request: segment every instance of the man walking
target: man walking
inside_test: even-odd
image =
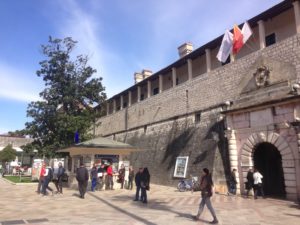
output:
[[[58,166],[59,164],[59,166],[57,174],[57,180],[55,181],[55,185],[57,190],[57,194],[58,193],[62,194],[63,193],[62,188],[62,182],[63,176],[65,172],[65,169],[63,167],[61,162],[59,162]]]
[[[42,194],[45,196],[47,194],[46,190],[47,188],[50,192],[51,190],[52,195],[54,194],[53,191],[53,189],[48,186],[51,181],[52,181],[53,177],[53,171],[51,167],[49,166],[47,167],[46,167],[44,175],[44,180],[42,190]]]
[[[143,170],[143,168],[139,168],[139,172],[135,174],[137,175],[135,177],[136,191],[136,195],[134,201],[138,201],[139,199],[140,192],[141,188],[141,181]]]
[[[43,184],[44,180],[44,176],[46,168],[46,164],[44,163],[43,162],[40,172],[39,177],[39,181],[37,189],[36,193],[37,192],[39,195],[41,192],[41,191]]]
[[[264,194],[262,184],[262,179],[263,177],[255,167],[253,176],[254,182],[254,199],[257,199],[258,193],[259,192],[264,199]]]
[[[204,167],[203,171],[203,175],[201,179],[200,187],[202,199],[200,203],[198,212],[196,216],[195,215],[194,220],[198,220],[202,213],[205,205],[206,205],[210,212],[213,217],[213,221],[209,223],[212,224],[217,224],[218,222],[215,212],[212,206],[211,201],[210,199],[213,193],[213,182],[211,176],[208,169]]]
[[[85,195],[88,183],[89,176],[88,171],[85,167],[83,163],[81,163],[80,166],[80,168],[78,168],[76,174],[76,178],[78,182],[78,186],[80,195],[80,198],[84,199],[84,195]]]

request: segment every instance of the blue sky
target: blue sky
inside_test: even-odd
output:
[[[26,121],[31,120],[25,116],[28,102],[38,100],[38,94],[44,87],[41,78],[37,77],[35,72],[39,69],[39,63],[43,58],[40,46],[47,43],[49,35],[56,38],[71,37],[78,42],[75,54],[85,54],[90,56],[90,65],[97,69],[97,76],[103,77],[103,83],[106,87],[106,91],[109,97],[125,89],[133,84],[133,73],[145,69],[151,69],[154,73],[178,59],[177,47],[188,41],[193,43],[195,49],[224,33],[225,29],[231,29],[233,25],[241,23],[280,2],[279,0],[233,0],[221,1],[187,0],[183,1],[175,0],[52,0],[45,1],[34,0],[0,0],[0,106],[0,134],[5,132],[23,128]]]

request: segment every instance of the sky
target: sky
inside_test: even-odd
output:
[[[134,81],[133,76],[134,72],[139,72],[143,69],[151,69],[154,73],[179,59],[177,47],[186,42],[191,42],[196,49],[224,33],[225,29],[231,29],[234,24],[240,24],[282,1],[278,0],[216,0],[212,1],[202,0],[75,0],[0,0],[0,123],[0,134],[25,128],[25,122],[30,121],[26,114],[27,107],[30,102],[39,100],[39,93],[44,89],[44,84],[41,78],[37,77],[36,72],[39,68],[39,62],[45,59],[41,52],[41,44],[47,44],[49,36],[56,38],[71,37],[78,42],[73,55],[85,54],[90,58],[89,64],[98,71],[95,77],[102,77],[108,98],[133,85]]]

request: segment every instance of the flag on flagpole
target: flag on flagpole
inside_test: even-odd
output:
[[[235,25],[233,31],[233,54],[237,54],[240,50],[244,44],[243,41],[243,35],[241,31],[237,25]]]
[[[253,33],[247,21],[244,23],[244,24],[241,32],[243,36],[243,43],[245,44],[250,37]]]
[[[232,50],[233,44],[233,34],[228,30],[226,30],[224,35],[223,38],[219,51],[217,55],[217,59],[221,62],[225,63]]]

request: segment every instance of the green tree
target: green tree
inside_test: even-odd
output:
[[[3,168],[5,168],[5,164],[6,162],[10,162],[14,160],[15,160],[17,154],[15,149],[12,148],[12,145],[8,145],[1,151],[0,152],[0,160],[2,163]]]
[[[48,156],[53,156],[56,150],[70,145],[74,143],[74,135],[77,130],[80,135],[80,141],[90,138],[91,134],[89,132],[93,123],[98,115],[93,109],[93,105],[102,105],[106,98],[105,89],[101,82],[103,78],[91,78],[97,71],[88,65],[88,57],[82,55],[72,58],[71,54],[75,47],[77,42],[70,37],[62,39],[52,39],[50,36],[48,45],[42,45],[42,51],[46,59],[40,62],[41,67],[37,72],[37,76],[41,77],[45,83],[45,88],[40,94],[42,100],[29,103],[27,110],[27,116],[32,118],[32,121],[26,123],[26,132],[35,140],[28,149],[36,149],[42,154]]]

